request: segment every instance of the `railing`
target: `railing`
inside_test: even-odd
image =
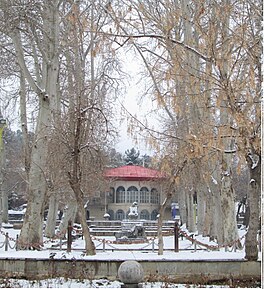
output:
[[[17,239],[14,239],[10,237],[9,236],[8,232],[4,233],[5,232],[0,232],[5,235],[5,240],[2,242],[0,242],[0,248],[3,248],[4,247],[6,252],[7,250],[8,252],[8,248],[13,249],[11,250],[16,249],[17,251]],[[14,242],[14,246],[11,246],[10,241],[13,241]],[[18,239],[18,236],[17,237]]]
[[[162,235],[165,236],[174,236],[174,249],[163,249],[166,250],[173,250],[178,253],[181,250],[219,250],[225,248],[226,252],[241,250],[244,248],[245,244],[242,246],[238,246],[245,237],[246,233],[240,238],[230,243],[219,245],[212,245],[204,243],[194,238],[194,234],[189,234],[185,231],[180,228],[176,222],[174,229],[169,230]],[[17,234],[16,239],[9,237],[8,233],[0,231],[5,237],[4,241],[0,243],[0,248],[5,248],[5,251],[8,251],[8,249],[23,250],[32,248],[40,250],[42,249],[44,244],[48,244],[52,241],[58,240],[58,243],[48,249],[60,250],[64,250],[63,245],[67,244],[66,252],[71,252],[72,248],[73,238],[73,232],[78,236],[83,238],[82,234],[82,230],[78,229],[74,229],[71,223],[69,223],[67,228],[67,232],[61,232],[52,238],[48,239],[42,243],[23,243],[19,241],[18,235]],[[97,241],[96,249],[104,252],[107,250],[115,251],[122,250],[132,250],[130,249],[126,249],[114,246],[117,245],[121,245],[125,244],[129,246],[131,244],[142,244],[144,247],[137,248],[133,248],[134,251],[150,250],[153,252],[158,248],[157,237],[153,237],[144,239],[135,240],[135,239],[122,242],[114,240],[108,240],[104,238],[99,238],[95,236],[92,236],[92,240]],[[189,246],[183,249],[179,249],[180,240],[184,238],[188,240],[192,243]],[[261,249],[261,243],[260,232],[258,238],[258,244],[259,252]],[[67,235],[67,239],[65,239],[64,235]],[[13,247],[10,242],[14,242]],[[85,249],[78,249],[83,251]]]

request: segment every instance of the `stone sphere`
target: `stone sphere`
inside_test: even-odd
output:
[[[138,283],[142,281],[144,277],[144,274],[142,265],[136,261],[130,260],[132,261],[126,261],[121,264],[118,270],[118,274],[120,281],[126,284]]]

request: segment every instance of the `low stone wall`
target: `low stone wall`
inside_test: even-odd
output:
[[[241,279],[248,279],[255,278],[260,279],[261,273],[261,262],[254,262],[235,260],[226,261],[220,260],[179,261],[167,260],[151,260],[149,261],[139,261],[143,268],[145,279],[153,281],[161,280],[165,278],[181,283],[196,282],[202,282],[214,280],[223,280],[228,278]],[[12,277],[32,279],[42,279],[48,277],[62,277],[78,279],[86,278],[88,279],[107,278],[111,280],[116,280],[118,269],[123,261],[108,261],[94,260],[90,261],[80,260],[68,260],[44,259],[40,260],[32,259],[0,259],[0,277]]]

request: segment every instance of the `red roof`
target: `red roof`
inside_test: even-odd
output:
[[[146,168],[141,166],[131,165],[125,165],[127,166],[116,167],[118,168],[107,169],[104,174],[106,178],[122,180],[136,180],[134,181],[141,180],[150,180],[165,179],[166,175],[163,173],[154,169]]]

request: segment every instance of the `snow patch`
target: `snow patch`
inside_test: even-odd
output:
[[[251,170],[252,168],[252,170],[256,168],[258,166],[259,160],[259,156],[254,154],[255,155],[250,154],[248,155],[252,162]]]
[[[211,178],[214,184],[217,185],[218,183],[216,179],[212,176],[211,177]]]

